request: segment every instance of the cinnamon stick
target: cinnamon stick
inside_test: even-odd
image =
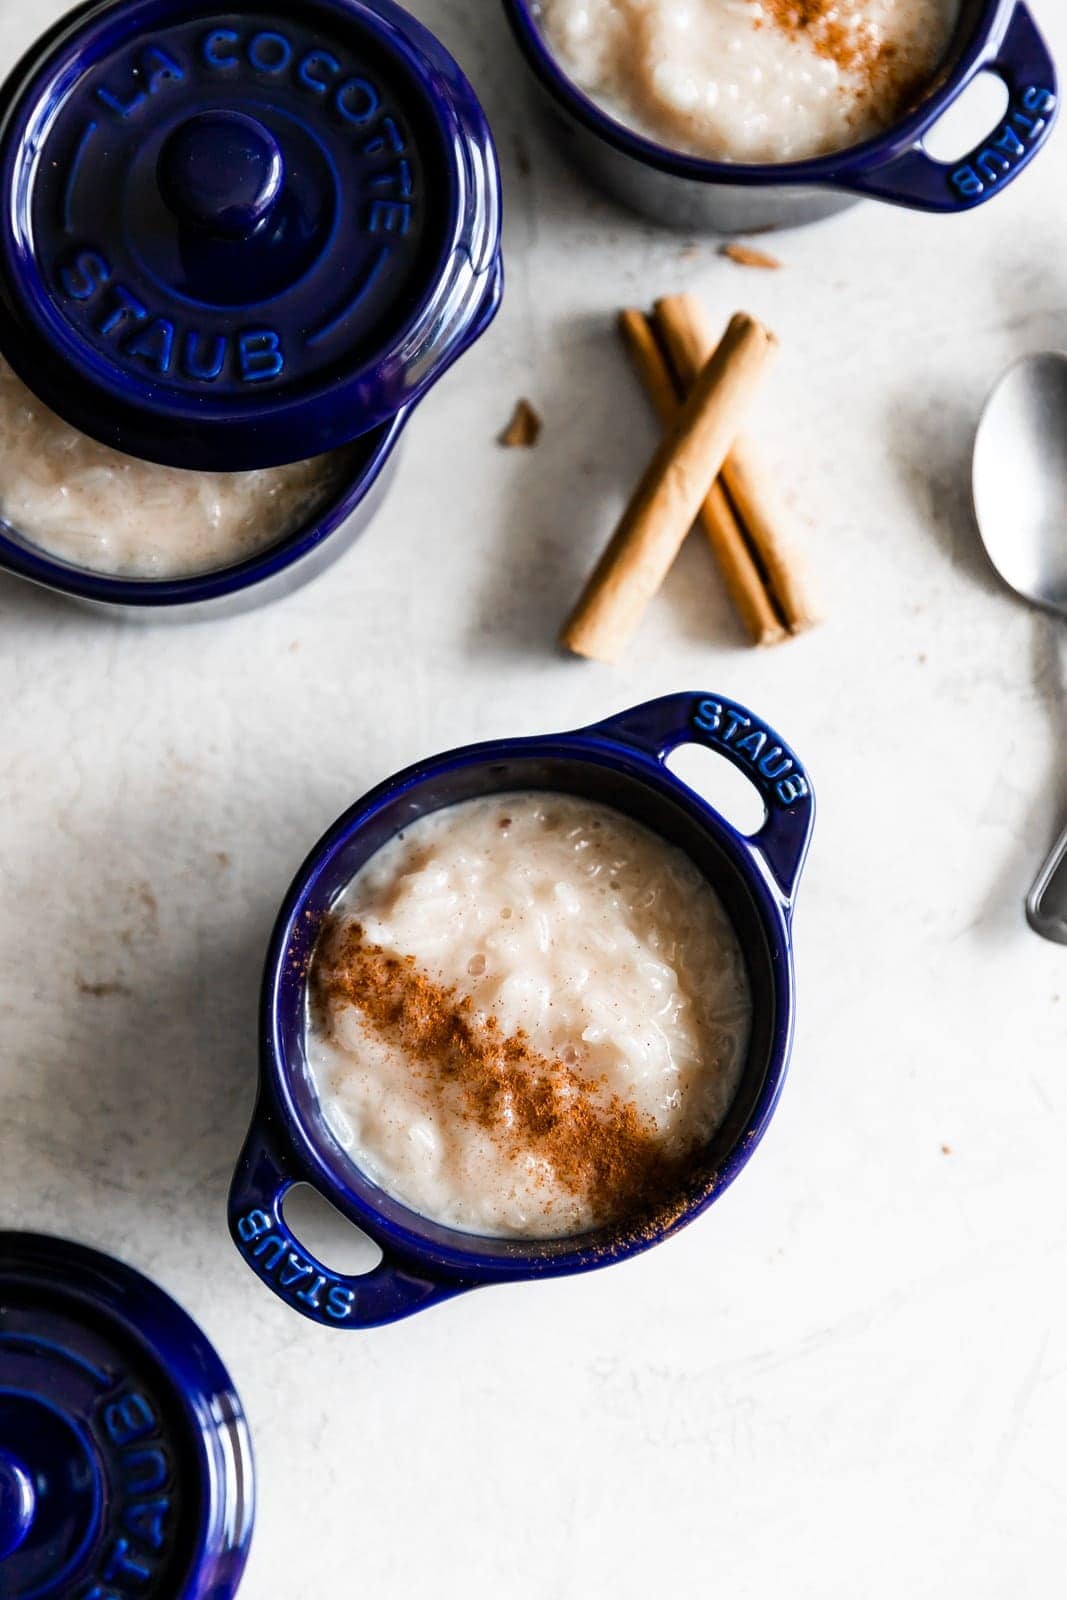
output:
[[[722,474],[730,499],[759,557],[769,585],[791,634],[796,635],[816,625],[818,620],[782,531],[788,519],[779,493],[750,439],[739,437],[725,462]]]
[[[618,321],[620,334],[657,415],[664,428],[673,427],[681,407],[681,394],[656,338],[649,318],[641,311],[630,308],[620,311]]]
[[[786,639],[786,631],[768,595],[764,582],[722,485],[718,481],[712,485],[698,514],[732,603],[754,643],[761,646],[770,646]],[[641,381],[665,430],[673,425],[682,406],[678,387],[647,316],[630,308],[619,313],[619,330]]]
[[[561,643],[578,655],[613,662],[637,629],[646,607],[660,587],[719,472],[777,346],[774,336],[752,317],[734,315],[716,351],[697,378],[675,422],[640,481],[610,543],[595,568],[561,635]]]
[[[737,437],[722,467],[723,482],[741,524],[750,539],[776,603],[791,634],[799,634],[818,621],[788,553],[788,542],[782,530],[787,519],[780,498],[747,438]],[[658,299],[654,309],[656,326],[681,384],[687,391],[706,364],[716,345],[703,303],[692,294],[681,294]]]

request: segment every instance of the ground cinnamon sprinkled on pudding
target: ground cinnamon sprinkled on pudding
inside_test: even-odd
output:
[[[327,1129],[356,1169],[422,1216],[468,1233],[521,1239],[574,1237],[604,1224],[632,1229],[690,1187],[697,1160],[724,1122],[745,1068],[753,1003],[743,953],[725,907],[699,868],[679,849],[613,809],[574,795],[517,791],[468,800],[413,821],[364,862],[334,903],[312,957],[306,1018],[307,1065]]]
[[[793,35],[804,34],[819,54],[846,69],[862,64],[866,67],[868,54],[872,46],[871,29],[856,6],[843,5],[841,0],[762,0],[763,10],[777,27]]]
[[[403,1050],[422,1082],[422,1093],[431,1100],[450,1090],[456,1093],[462,1115],[484,1130],[509,1155],[528,1154],[548,1164],[556,1183],[587,1204],[597,1223],[608,1223],[650,1204],[678,1174],[678,1164],[665,1156],[654,1120],[607,1089],[603,1079],[588,1079],[560,1059],[551,1059],[536,1051],[523,1031],[505,1035],[494,1017],[478,1017],[471,998],[456,987],[435,982],[419,969],[413,957],[395,955],[367,942],[360,924],[347,924],[326,933],[323,959],[316,967],[314,1001],[321,1006],[352,1005],[378,1034]]]
[[[876,92],[890,116],[895,116],[929,76],[928,64],[919,69],[890,41],[883,38],[870,22],[866,0],[761,0],[763,9],[778,28],[796,37],[803,36],[820,57],[833,62],[842,71],[858,76],[868,92]]]
[[[753,163],[796,161],[844,150],[886,129],[931,85],[947,55],[962,0],[535,0],[535,8],[554,57],[580,90],[592,97],[609,115],[671,149],[710,159]]]

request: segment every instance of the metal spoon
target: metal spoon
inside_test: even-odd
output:
[[[980,533],[990,560],[1002,578],[1022,599],[1067,618],[1067,354],[1047,353],[1025,358],[1010,368],[997,383],[985,407],[975,443],[973,465],[973,498]],[[1030,926],[1045,938],[1067,945],[1067,831],[1066,827],[1027,897],[1026,910]]]

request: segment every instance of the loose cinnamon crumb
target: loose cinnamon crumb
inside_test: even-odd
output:
[[[83,996],[95,998],[105,998],[130,995],[131,991],[126,985],[116,981],[110,982],[91,982],[79,976],[76,980],[77,991]]]
[[[512,417],[507,427],[499,437],[499,443],[508,448],[532,448],[537,444],[543,427],[542,418],[529,401],[521,398],[516,404]]]
[[[654,1119],[608,1089],[603,1079],[591,1080],[561,1061],[538,1053],[523,1030],[507,1035],[494,1017],[482,1018],[460,988],[436,982],[417,967],[413,956],[397,956],[367,942],[360,924],[347,924],[328,933],[314,972],[314,1002],[327,1008],[351,1004],[378,1036],[404,1051],[428,1101],[447,1095],[462,1116],[482,1129],[512,1159],[533,1156],[547,1165],[562,1189],[587,1205],[598,1225],[644,1210],[680,1181],[681,1164],[664,1153]]]
[[[782,265],[781,261],[771,254],[737,243],[725,243],[719,247],[719,254],[742,266],[770,270],[780,269]]]

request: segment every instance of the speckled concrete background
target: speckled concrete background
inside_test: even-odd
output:
[[[509,288],[501,320],[416,416],[396,491],[369,536],[323,579],[282,604],[224,624],[143,630],[100,619],[9,581],[0,585],[0,1214],[5,1223],[72,1234],[124,1256],[175,1292],[216,1340],[245,1397],[258,1452],[261,1512],[243,1600],[460,1595],[470,1600],[639,1600],[658,1592],[799,1600],[997,1600],[1054,1593],[1067,1557],[1062,1439],[1065,1401],[1067,956],[1025,930],[1021,896],[1067,807],[1067,630],[1014,604],[980,559],[968,509],[968,451],[979,404],[999,368],[1025,350],[1067,345],[1067,133],[993,206],[953,222],[871,206],[773,243],[784,270],[760,275],[718,259],[714,246],[652,230],[583,191],[530,123],[522,70],[492,0],[417,0],[414,8],[453,47],[486,100],[506,167]],[[254,1096],[256,982],[273,911],[306,848],[353,797],[405,761],[471,738],[572,726],[661,691],[714,688],[755,705],[808,759],[820,793],[820,825],[797,922],[801,1007],[793,1073],[775,1128],[745,1177],[702,1224],[631,1265],[581,1280],[484,1292],[377,1335],[319,1333],[260,1289],[227,1241],[223,1198]],[[720,315],[746,305],[781,332],[784,358],[757,425],[795,503],[827,625],[777,654],[744,650],[699,540],[693,540],[621,668],[586,667],[552,652],[555,630],[654,434],[612,331],[614,309],[678,287],[698,288]],[[62,9],[59,0],[1,0],[0,63]],[[544,411],[545,435],[535,452],[502,452],[493,441],[521,394]],[[1055,0],[1033,5],[1067,65],[1067,17]]]

